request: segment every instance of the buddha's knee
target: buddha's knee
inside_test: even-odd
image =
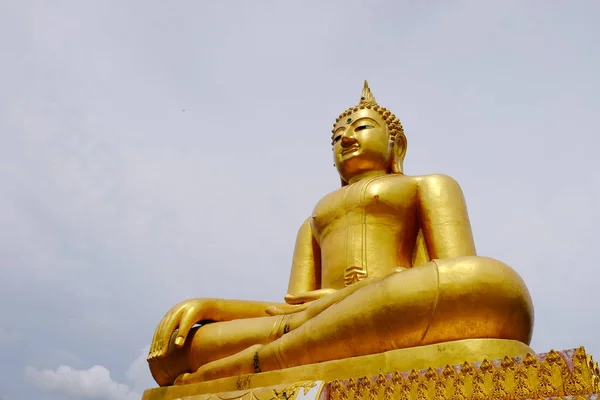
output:
[[[472,256],[445,260],[436,260],[439,276],[438,298],[430,326],[424,341],[432,342],[470,338],[493,338],[517,340],[529,344],[533,327],[533,306],[529,292],[523,280],[510,266],[492,258]]]
[[[191,372],[188,366],[187,359],[187,353],[189,350],[189,346],[186,346],[182,349],[178,349],[173,346],[173,340],[171,340],[168,351],[165,357],[153,360],[149,360],[149,366],[151,374],[159,386],[165,386],[172,385],[176,378],[183,373]]]

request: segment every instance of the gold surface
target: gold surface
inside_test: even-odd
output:
[[[549,353],[536,355],[528,354],[523,357],[506,357],[497,360],[474,363],[465,362],[456,366],[398,373],[368,378],[351,379],[344,381],[338,380],[325,384],[323,390],[327,395],[320,397],[333,400],[351,399],[399,399],[414,400],[423,399],[482,400],[486,399],[507,400],[542,399],[557,397],[580,396],[590,399],[598,398],[600,391],[600,371],[597,364],[582,348],[564,352],[549,351]]]
[[[378,105],[366,82],[360,103],[339,116],[333,128],[333,156],[342,186],[321,199],[299,230],[293,255],[288,293],[281,304],[200,298],[184,301],[171,309],[156,328],[148,359],[152,374],[160,385],[184,384],[270,371],[457,340],[481,338],[514,340],[526,344],[530,342],[533,325],[533,307],[527,287],[515,271],[502,262],[477,255],[462,190],[455,180],[445,175],[407,176],[402,172],[407,140],[399,120],[388,110]],[[466,351],[460,356],[467,361],[471,355]]]
[[[155,390],[146,392],[141,400],[175,399],[180,400],[295,400],[300,393],[306,395],[309,391],[317,386],[317,383],[312,381],[291,384],[283,384],[267,387],[254,389],[240,390],[231,392],[212,394],[198,394],[178,396],[171,396],[169,391],[164,397]],[[322,384],[318,390],[322,390]]]
[[[205,383],[149,390],[144,395],[143,400],[169,400],[179,398],[190,400],[275,400],[295,400],[301,391],[305,396],[309,390],[317,388],[309,398],[323,400],[376,400],[402,399],[407,400],[431,399],[440,400],[482,400],[486,399],[503,400],[515,400],[557,398],[575,398],[598,399],[600,391],[600,370],[596,361],[581,348],[575,350],[553,351],[543,354],[527,354],[522,357],[512,357],[506,356],[495,359],[481,359],[476,362],[465,362],[451,366],[422,368],[390,373],[367,374],[361,378],[357,375],[344,379],[336,379],[328,381],[308,380],[291,384],[285,383],[272,386],[210,394],[205,393],[209,387]],[[407,354],[402,350],[388,352],[394,355]],[[257,383],[249,378],[244,383]],[[355,360],[368,358],[373,356],[363,356]],[[267,376],[273,373],[256,374]],[[339,362],[350,362],[350,358]],[[229,378],[220,381],[226,382]]]
[[[205,395],[275,386],[279,388],[302,381],[331,381],[404,371],[414,369],[418,370],[433,367],[458,364],[465,362],[476,362],[485,359],[493,360],[507,356],[511,357],[533,352],[528,346],[518,341],[491,339],[470,339],[389,351],[384,353],[343,359],[273,371],[184,385],[178,385],[148,390],[144,395],[143,400],[168,400],[195,395]]]

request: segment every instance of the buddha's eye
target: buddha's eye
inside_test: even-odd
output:
[[[371,129],[375,127],[371,125],[362,125],[360,126],[355,129],[355,133],[356,132],[366,129]]]
[[[333,142],[335,143],[341,139],[342,135],[338,135],[334,137]]]

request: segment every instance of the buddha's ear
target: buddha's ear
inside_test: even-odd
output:
[[[393,153],[392,172],[397,173],[403,173],[403,163],[407,148],[407,141],[406,136],[402,133],[398,133],[394,139],[393,146]]]

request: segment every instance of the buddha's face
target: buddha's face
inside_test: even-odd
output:
[[[333,150],[335,166],[343,180],[347,182],[354,177],[363,173],[373,171],[384,171],[389,170],[392,157],[392,148],[387,126],[379,113],[370,109],[362,109],[342,118],[334,128]]]

